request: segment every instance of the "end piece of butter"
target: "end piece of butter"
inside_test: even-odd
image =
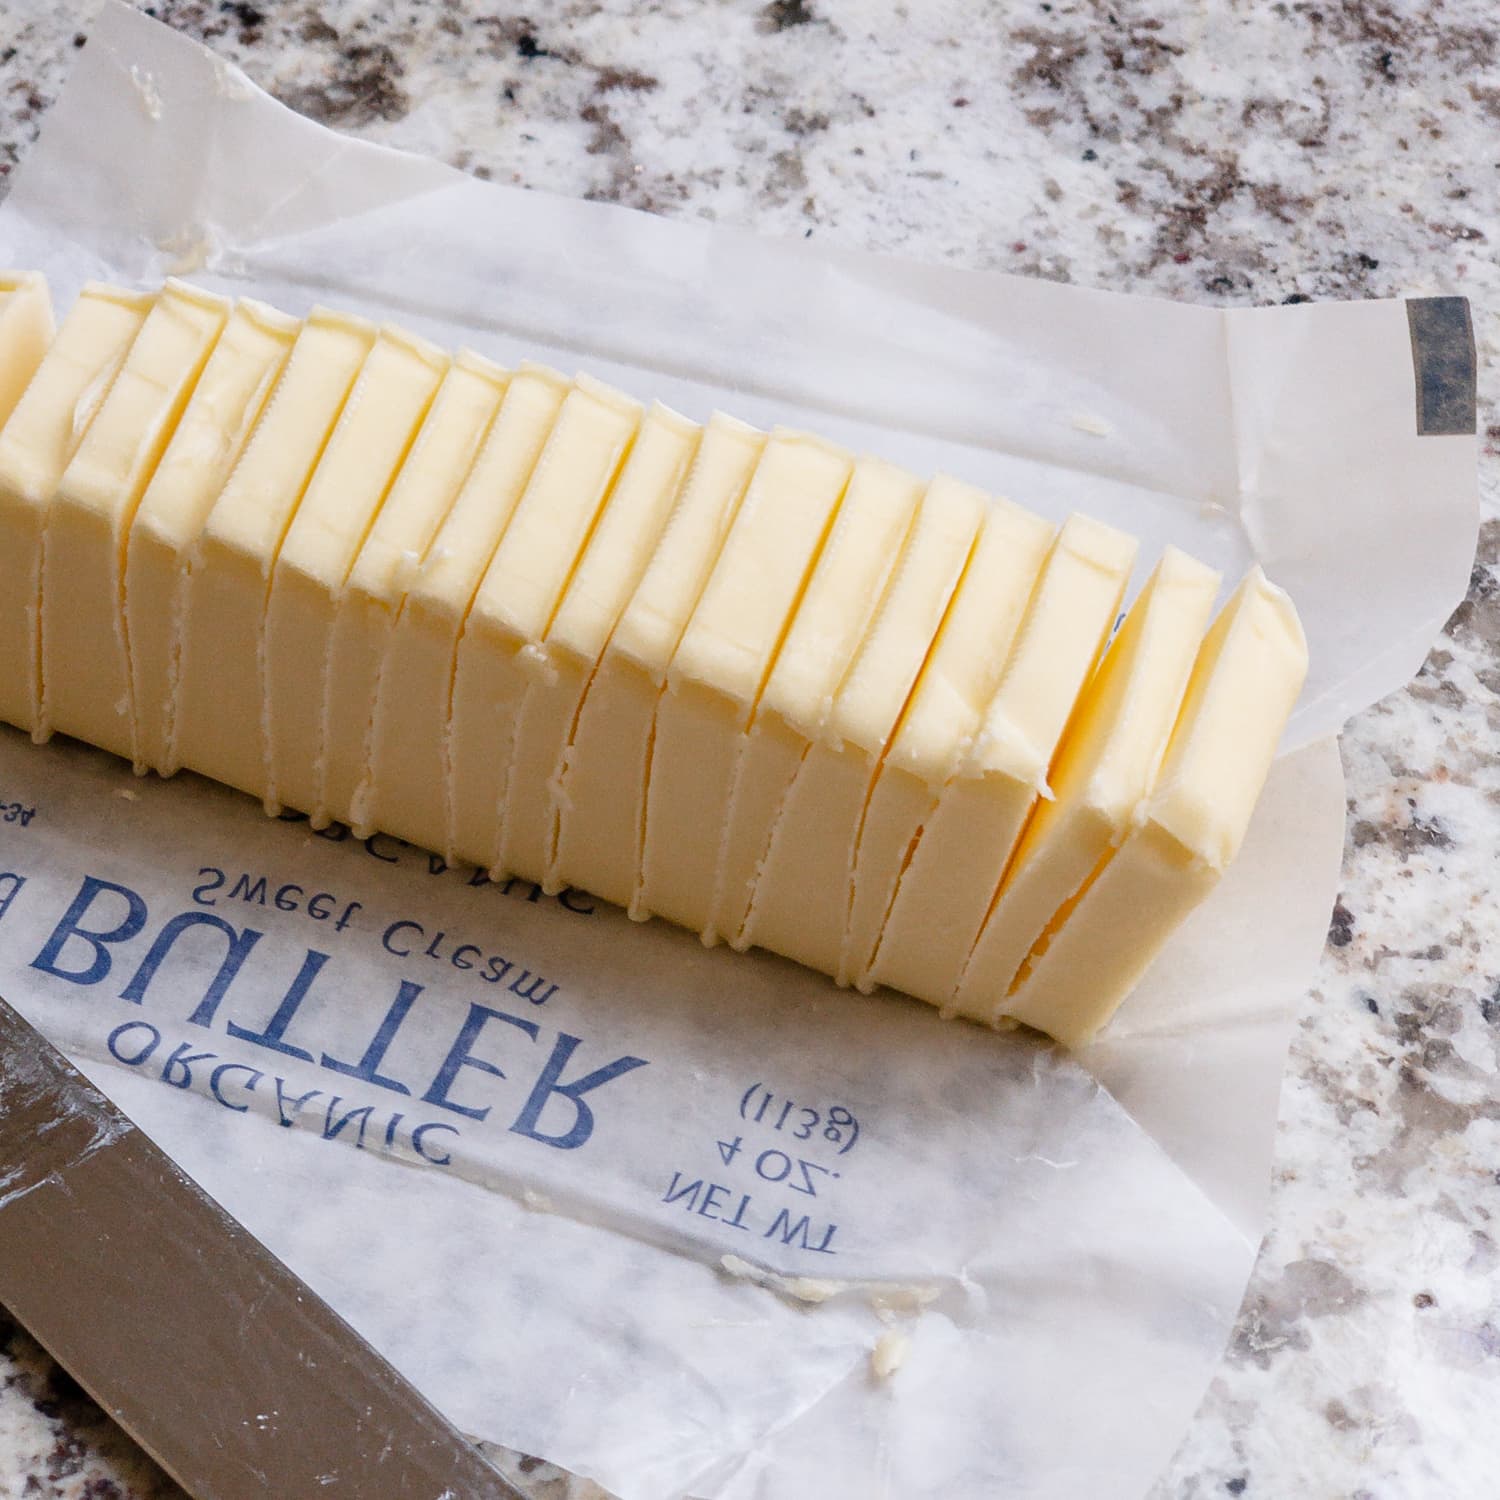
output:
[[[0,719],[31,732],[39,741],[51,733],[43,714],[42,653],[42,556],[45,525],[62,476],[88,431],[155,299],[101,283],[86,284],[28,382],[0,433]]]

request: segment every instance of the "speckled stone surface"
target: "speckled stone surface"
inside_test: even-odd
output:
[[[1315,986],[1307,998],[1284,1092],[1271,1226],[1228,1352],[1193,1425],[1150,1500],[1305,1496],[1312,1500],[1490,1500],[1500,1493],[1500,880],[1500,367],[1500,19],[1491,0],[1147,0],[1136,2],[739,0],[704,8],[681,0],[570,0],[525,10],[506,0],[165,0],[146,8],[231,57],[285,102],[342,129],[438,155],[481,176],[925,258],[1186,298],[1238,303],[1456,290],[1473,297],[1480,350],[1483,534],[1470,589],[1418,679],[1350,724],[1343,741],[1350,809],[1342,891]],[[0,1317],[0,1495],[138,1500],[177,1493]],[[87,30],[87,7],[0,0],[0,180],[24,153]]]

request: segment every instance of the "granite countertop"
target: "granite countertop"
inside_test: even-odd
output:
[[[1227,1354],[1154,1500],[1300,1495],[1358,1500],[1477,1500],[1500,1493],[1494,1414],[1500,1375],[1500,925],[1493,889],[1500,820],[1500,440],[1494,310],[1500,299],[1500,25],[1488,0],[1439,0],[1399,8],[1382,0],[1120,0],[870,0],[737,0],[706,10],[667,0],[581,0],[524,11],[514,1],[162,0],[145,8],[232,58],[289,105],[344,130],[437,155],[483,177],[940,261],[1204,301],[1245,303],[1459,291],[1474,298],[1480,355],[1483,532],[1469,593],[1411,685],[1355,718],[1342,739],[1349,812],[1342,888],[1316,984],[1307,997],[1284,1091],[1270,1228]],[[0,1496],[152,1498],[176,1493],[0,1313]],[[87,9],[0,0],[0,194],[87,35]]]

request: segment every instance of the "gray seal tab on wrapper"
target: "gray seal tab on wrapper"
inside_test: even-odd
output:
[[[1476,360],[1475,343],[1468,299],[1460,296],[1439,296],[1406,300],[1415,378],[1417,431],[1419,435],[1473,434],[1476,430]]]

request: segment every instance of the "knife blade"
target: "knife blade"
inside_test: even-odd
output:
[[[195,1500],[240,1500],[263,1494],[282,1500],[353,1497],[363,1500],[526,1500],[345,1322],[180,1170],[159,1148],[16,1012],[0,998],[0,1301]]]

